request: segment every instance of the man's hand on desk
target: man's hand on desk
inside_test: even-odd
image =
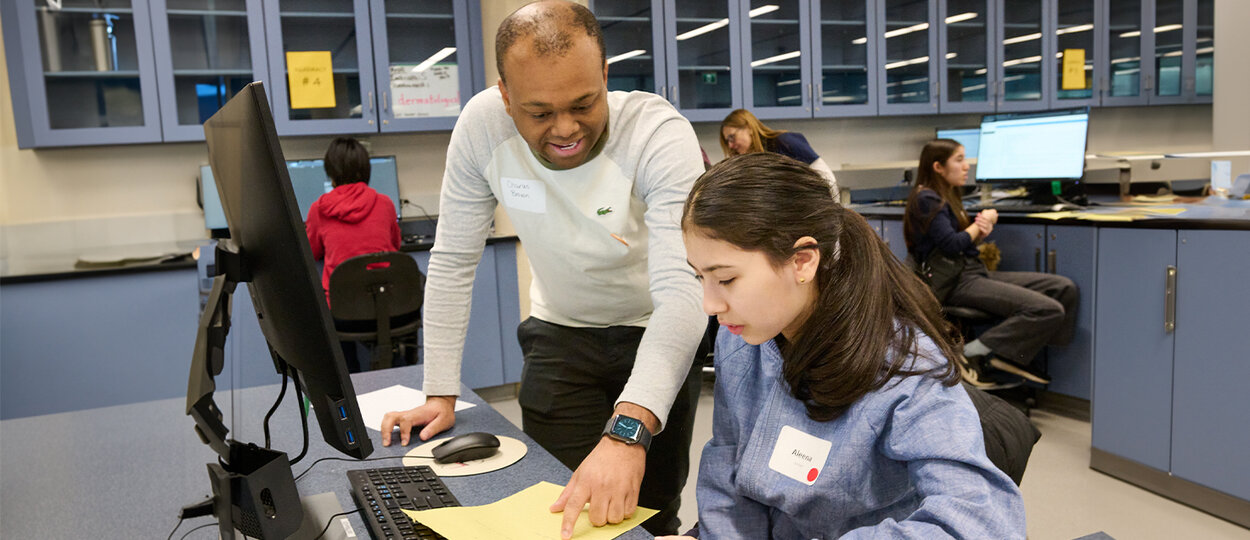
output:
[[[400,429],[400,444],[405,447],[409,444],[411,429],[416,426],[425,426],[419,433],[419,437],[423,442],[455,425],[455,416],[454,407],[457,396],[429,396],[425,404],[406,411],[389,412],[384,415],[381,427],[382,445],[387,446],[391,445],[392,431],[397,425]]]
[[[646,450],[639,445],[632,445],[604,436],[592,452],[584,459],[559,497],[550,507],[550,511],[564,513],[560,538],[569,539],[583,507],[589,502],[589,522],[596,527],[611,523],[618,523],[633,515],[636,509],[640,487],[646,468]],[[631,403],[620,403],[615,412],[640,419],[653,434],[659,427],[659,421],[649,410]]]

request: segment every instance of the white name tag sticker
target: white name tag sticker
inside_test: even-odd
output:
[[[546,213],[546,192],[545,185],[542,181],[502,177],[501,182],[504,203],[507,207],[524,211],[542,214]]]
[[[783,475],[810,486],[817,480],[824,466],[832,446],[831,442],[811,435],[790,426],[783,426],[769,461],[769,468]]]

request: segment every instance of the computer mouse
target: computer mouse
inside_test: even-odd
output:
[[[497,453],[500,445],[498,438],[491,434],[482,432],[476,432],[457,436],[434,447],[432,451],[435,462],[444,464],[468,461],[487,458]]]

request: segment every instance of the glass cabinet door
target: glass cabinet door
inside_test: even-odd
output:
[[[1048,104],[1043,91],[1049,87],[1047,72],[1042,69],[1044,44],[1043,33],[1043,14],[1042,3],[1035,0],[1002,0],[1000,18],[999,53],[998,57],[999,73],[998,111],[1028,110],[1045,108]]]
[[[374,36],[374,70],[378,84],[378,102],[381,108],[381,128],[383,132],[429,129],[452,129],[464,102],[474,95],[473,86],[475,63],[471,60],[469,32],[470,20],[465,2],[452,0],[373,0],[372,9]]]
[[[25,95],[29,106],[14,106],[19,126],[30,126],[30,133],[18,139],[21,147],[62,146],[158,142],[161,137],[148,5],[146,0],[64,0],[50,4],[45,0],[15,0],[17,24],[22,26],[21,67],[26,77],[9,79],[12,86],[25,83],[25,89],[14,90],[15,96]],[[14,31],[10,25],[5,32]]]
[[[720,121],[731,111],[743,105],[741,88],[734,75],[742,72],[739,44],[740,36],[740,18],[737,11],[730,8],[739,4],[733,0],[713,1],[668,1],[665,6],[665,20],[668,61],[667,66],[668,97],[690,121]]]
[[[877,113],[877,79],[869,75],[875,62],[877,41],[868,37],[877,35],[874,0],[822,0],[814,5],[816,12],[811,16],[819,25],[814,28],[813,65],[817,67],[814,116],[873,115]]]
[[[995,49],[991,45],[991,0],[946,0],[939,3],[939,14],[942,20],[939,30],[940,57],[938,61],[939,71],[943,76],[942,87],[944,91],[940,92],[941,112],[993,112],[995,107],[992,78],[995,74],[990,73],[991,59]]]
[[[1142,0],[1107,0],[1108,18],[1104,32],[1108,61],[1102,64],[1106,70],[1100,77],[1104,81],[1100,84],[1103,94],[1101,105],[1123,105],[1144,104],[1142,62],[1143,41],[1142,30],[1145,26]]]
[[[1097,56],[1095,35],[1097,1],[1093,0],[1056,0],[1053,49],[1047,60],[1052,69],[1051,108],[1059,108],[1098,105],[1099,92],[1094,75]]]
[[[269,81],[265,56],[263,19],[260,0],[151,0],[156,61],[158,67],[162,114],[162,125],[165,141],[204,140],[202,124],[248,83],[257,80]]]
[[[744,100],[758,118],[810,118],[813,94],[809,42],[810,3],[797,0],[748,0],[744,5],[746,19],[743,56],[745,57]]]
[[[935,0],[883,0],[880,4],[882,25],[878,28],[879,50],[885,53],[878,58],[880,107],[880,114],[924,114],[938,112],[936,95],[938,91],[936,63],[931,57],[937,49],[936,30],[930,26],[937,16]]]
[[[589,6],[599,22],[604,36],[608,69],[608,90],[655,92],[669,100],[667,84],[665,80],[665,61],[662,16],[663,8],[661,0],[592,0]]]
[[[1172,103],[1181,102],[1185,100],[1184,84],[1187,73],[1191,72],[1190,61],[1185,52],[1185,0],[1155,0],[1153,24],[1147,24],[1154,29],[1146,36],[1147,50],[1152,50],[1151,65],[1153,73],[1147,73],[1147,87],[1150,91],[1150,103]]]
[[[1195,101],[1202,102],[1210,102],[1213,94],[1214,42],[1214,0],[1196,0],[1195,57]]]
[[[375,93],[368,0],[280,0],[265,2],[266,38],[271,72],[273,112],[279,135],[345,134],[377,132],[378,98]]]

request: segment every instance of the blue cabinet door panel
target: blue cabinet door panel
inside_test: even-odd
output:
[[[908,254],[903,231],[903,222],[900,220],[882,220],[880,233],[882,238],[887,244],[893,254],[897,257],[899,261],[904,261]]]
[[[1246,413],[1250,408],[1250,395],[1245,388],[1250,375],[1250,280],[1245,280],[1245,270],[1250,267],[1250,235],[1243,231],[1181,230],[1177,250],[1178,270],[1172,441],[1172,473],[1177,476],[1250,501],[1250,425]]]
[[[195,341],[198,318],[195,269],[186,269],[3,285],[0,316],[0,418],[5,419],[164,399],[185,395],[189,367]]]
[[[1172,367],[1174,334],[1164,331],[1166,269],[1176,263],[1176,230],[1102,229],[1099,233],[1097,293],[1095,324],[1094,404],[1092,412],[1092,446],[1162,471],[1169,471],[1171,440]]]
[[[987,240],[995,243],[1001,254],[1001,258],[997,271],[1016,271],[1043,272],[1045,267],[1045,226],[1041,225],[1017,224],[997,224]],[[970,220],[975,216],[969,215]]]
[[[1053,260],[1054,268],[1047,267],[1047,271],[1070,278],[1076,285],[1080,295],[1072,340],[1065,346],[1051,346],[1047,348],[1047,370],[1052,380],[1046,390],[1083,399],[1090,400],[1093,357],[1093,341],[1096,286],[1096,266],[1097,230],[1091,227],[1073,226],[1047,226],[1047,261]]]

